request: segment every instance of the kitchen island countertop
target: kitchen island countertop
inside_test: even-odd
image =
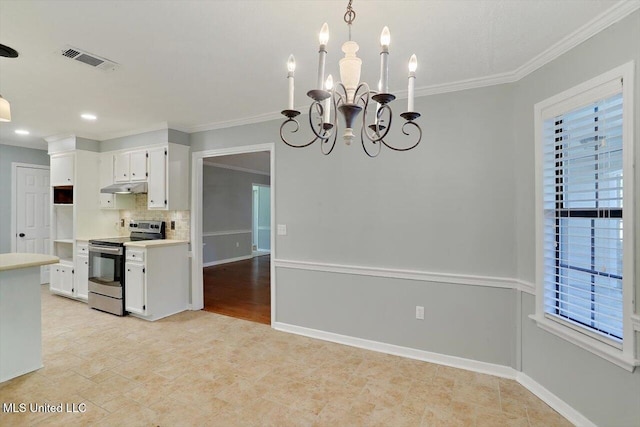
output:
[[[26,253],[5,253],[0,255],[0,271],[4,271],[45,265],[52,264],[59,262],[59,258],[51,255]]]

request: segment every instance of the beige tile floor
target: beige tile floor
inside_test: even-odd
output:
[[[516,382],[495,377],[321,341],[276,331],[267,326],[205,312],[187,312],[152,323],[129,317],[122,318],[91,310],[84,304],[53,295],[42,286],[44,368],[0,385],[0,403],[86,404],[85,413],[3,413],[0,406],[0,425],[85,426],[456,426],[563,426],[571,424]]]

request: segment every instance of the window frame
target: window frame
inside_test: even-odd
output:
[[[635,209],[634,142],[634,81],[635,63],[632,61],[538,103],[534,107],[535,165],[536,275],[536,311],[531,317],[539,327],[603,358],[631,372],[640,364],[636,350],[636,337],[634,325],[635,263],[634,248],[636,239],[634,229]],[[545,268],[544,257],[545,251],[544,240],[545,232],[544,185],[544,139],[543,128],[545,120],[567,113],[613,94],[612,90],[622,80],[623,103],[623,167],[624,185],[623,202],[624,212],[622,220],[624,233],[623,248],[623,339],[621,343],[614,343],[589,328],[545,313]]]

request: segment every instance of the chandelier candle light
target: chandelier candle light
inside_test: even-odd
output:
[[[338,126],[337,113],[340,112],[344,119],[345,127],[343,137],[348,146],[354,138],[353,125],[359,113],[364,110],[360,132],[360,139],[365,153],[371,157],[376,157],[380,152],[383,145],[397,151],[407,151],[416,147],[422,139],[422,131],[419,125],[414,122],[421,114],[414,111],[414,92],[417,63],[416,55],[412,55],[409,61],[408,92],[408,111],[399,115],[406,120],[401,129],[404,135],[410,135],[406,128],[413,126],[417,131],[417,141],[408,147],[402,148],[392,146],[384,140],[391,128],[392,120],[392,111],[389,105],[396,97],[388,91],[389,72],[388,67],[389,48],[391,36],[388,27],[383,28],[380,38],[380,78],[377,92],[370,89],[367,83],[360,81],[362,60],[357,57],[358,44],[351,40],[351,27],[356,15],[350,0],[344,17],[349,29],[349,40],[342,45],[344,56],[339,62],[341,82],[334,83],[331,74],[325,79],[326,48],[329,38],[328,24],[323,24],[319,37],[319,57],[317,83],[317,88],[306,93],[313,101],[309,108],[309,124],[314,135],[311,141],[298,145],[288,142],[283,134],[283,130],[288,123],[294,123],[293,133],[299,131],[299,124],[296,118],[301,112],[294,109],[294,82],[295,60],[292,54],[287,61],[289,89],[288,109],[281,111],[286,118],[280,128],[280,135],[283,142],[291,147],[300,148],[307,147],[320,139],[322,153],[326,155],[332,152],[336,142]],[[374,123],[366,126],[367,113],[371,103],[375,104]]]

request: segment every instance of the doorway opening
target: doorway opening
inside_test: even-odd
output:
[[[271,324],[271,158],[269,150],[248,153],[203,157],[202,180],[202,252],[203,310],[266,324]]]

